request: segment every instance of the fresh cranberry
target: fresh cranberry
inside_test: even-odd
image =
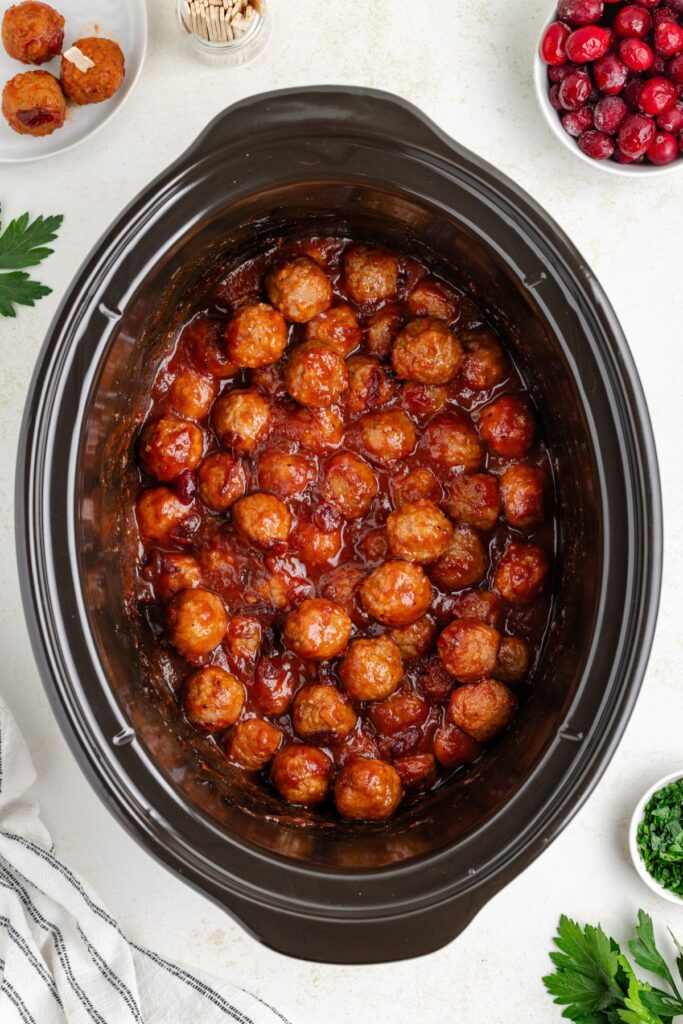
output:
[[[637,164],[644,162],[644,157],[632,158],[623,153],[617,148],[613,156],[613,160],[618,163],[626,165]]]
[[[637,73],[645,71],[651,66],[654,56],[652,49],[646,43],[639,39],[632,38],[624,40],[620,43],[618,48],[619,56],[625,65],[632,71]]]
[[[638,100],[641,110],[646,114],[657,116],[663,113],[675,104],[677,97],[675,85],[669,79],[662,77],[654,77],[645,82],[640,90]]]
[[[659,4],[661,0],[635,0],[641,6],[649,8],[656,8]]]
[[[607,54],[594,63],[593,77],[596,85],[601,92],[612,95],[620,92],[626,83],[628,75],[628,69],[615,54]]]
[[[655,27],[654,39],[655,49],[664,56],[669,57],[683,51],[683,28],[676,23],[668,22],[661,22]],[[569,53],[568,45],[572,37],[571,35],[567,41],[567,53]]]
[[[683,128],[683,103],[678,100],[676,104],[657,118],[657,126],[660,130],[668,132],[680,132]]]
[[[670,163],[678,157],[678,144],[674,135],[668,132],[656,132],[652,143],[648,149],[646,155],[648,160],[655,165],[664,165]]]
[[[593,125],[593,112],[591,108],[586,106],[574,112],[567,112],[562,116],[561,121],[564,130],[570,135],[577,138]]]
[[[598,101],[594,110],[593,119],[595,127],[598,131],[610,134],[615,134],[628,112],[628,108],[625,102],[621,97],[615,96],[605,96]]]
[[[608,29],[592,25],[579,28],[573,31],[566,40],[565,46],[567,57],[575,63],[593,61],[603,56],[608,50],[612,36]]]
[[[559,96],[559,85],[553,84],[550,88],[548,93],[550,102],[554,109],[561,112],[563,109]]]
[[[679,84],[683,84],[683,54],[671,58],[667,68],[668,76],[675,82]]]
[[[576,72],[567,76],[559,86],[559,98],[563,108],[569,111],[576,111],[586,103],[591,93],[591,81],[589,76],[584,72]]]
[[[618,134],[618,145],[621,152],[630,157],[635,158],[643,155],[651,145],[655,134],[655,124],[653,118],[643,115],[631,114],[623,121]]]
[[[579,148],[588,156],[593,159],[600,160],[609,159],[614,152],[614,144],[608,135],[602,132],[593,130],[587,130],[578,139]]]
[[[661,54],[654,54],[653,62],[647,72],[648,77],[661,76],[667,76],[667,61]]]
[[[652,18],[646,9],[636,5],[628,5],[618,11],[613,24],[614,30],[619,37],[626,38],[636,37],[643,38],[652,30]]]
[[[577,71],[582,71],[587,72],[589,65],[581,64],[574,64],[566,61],[563,65],[548,66],[548,78],[554,83],[561,83],[568,74]]]
[[[666,5],[665,7],[661,7],[654,11],[653,18],[655,27],[664,23],[677,23],[677,17],[676,12]]]
[[[573,26],[587,25],[596,23],[602,15],[604,8],[602,0],[559,0],[557,7],[557,14],[559,18]]]
[[[570,34],[570,30],[567,26],[560,22],[554,22],[549,25],[544,34],[541,43],[540,51],[542,59],[549,65],[558,65],[563,64],[566,60],[566,42]]]
[[[672,9],[678,14],[683,13],[683,0],[669,0],[669,4]]]

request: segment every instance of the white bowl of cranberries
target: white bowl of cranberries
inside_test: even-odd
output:
[[[580,158],[613,173],[633,175],[660,173],[683,167],[683,0],[558,0],[556,11],[542,31],[535,63],[535,84],[541,106],[555,135]]]

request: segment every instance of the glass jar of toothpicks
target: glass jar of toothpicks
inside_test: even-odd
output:
[[[177,8],[180,25],[195,53],[209,63],[219,66],[226,66],[242,64],[256,56],[264,47],[269,29],[269,23],[266,0],[177,0]]]

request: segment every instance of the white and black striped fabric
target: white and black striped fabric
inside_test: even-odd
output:
[[[168,1024],[288,1024],[283,1016],[249,993],[220,981],[202,978],[129,941],[89,887],[55,856],[50,837],[39,818],[39,808],[27,793],[36,777],[28,750],[6,705],[0,702],[0,1024]]]

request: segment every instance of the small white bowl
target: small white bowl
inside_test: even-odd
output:
[[[576,139],[569,135],[562,127],[558,113],[553,107],[548,96],[549,84],[547,74],[548,65],[540,57],[540,46],[546,27],[558,18],[554,9],[552,14],[544,25],[537,42],[534,58],[534,85],[539,105],[551,130],[558,139],[573,155],[592,168],[624,177],[652,176],[683,170],[683,154],[669,164],[660,166],[651,164],[620,164],[613,160],[596,160],[585,155],[579,147]]]
[[[678,771],[664,777],[648,789],[635,807],[629,826],[629,850],[636,871],[647,886],[658,895],[670,902],[679,905],[683,905],[683,897],[661,886],[648,872],[640,856],[637,843],[637,830],[643,818],[645,807],[655,793],[669,784],[683,779],[683,771]]]

